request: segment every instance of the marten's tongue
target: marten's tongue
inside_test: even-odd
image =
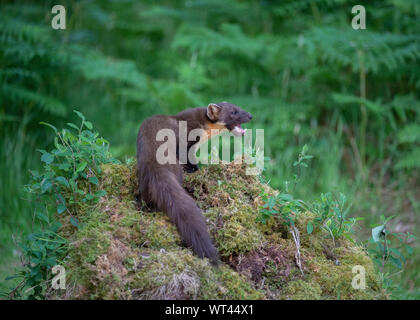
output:
[[[236,125],[232,131],[232,133],[236,136],[243,136],[245,134],[246,130],[247,129],[243,129],[240,125]]]

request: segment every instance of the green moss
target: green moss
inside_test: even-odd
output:
[[[320,254],[316,255],[312,254],[305,259],[307,268],[306,274],[304,280],[298,280],[300,287],[304,285],[310,288],[320,288],[320,294],[323,299],[382,299],[386,298],[385,292],[381,289],[379,278],[375,272],[373,264],[371,260],[360,248],[352,246],[348,247],[349,243],[345,243],[342,247],[333,250],[338,260],[333,261]],[[362,290],[353,288],[352,281],[355,275],[352,271],[354,266],[361,266],[365,268],[366,274],[366,289]],[[310,295],[312,294],[310,290],[298,290],[296,294],[290,290],[290,286],[296,287],[292,281],[288,286],[284,293],[281,294],[282,298],[289,299],[308,299],[308,297],[302,296],[302,292],[306,292]],[[317,299],[319,296],[312,296]]]
[[[129,200],[134,200],[134,195],[137,191],[138,188],[137,183],[137,179],[135,163],[129,165],[105,164],[101,165],[101,180],[100,187],[106,191],[108,195],[117,197],[121,199]]]
[[[245,299],[250,300],[261,299],[265,299],[264,291],[255,289],[253,285],[246,277],[242,276],[235,272],[227,266],[222,266],[215,271],[215,275],[212,278],[205,275],[201,278],[203,285],[201,292],[201,299]]]
[[[98,255],[106,252],[110,242],[110,237],[112,237],[112,228],[109,222],[109,217],[101,211],[92,211],[87,214],[80,220],[79,227],[74,237],[73,248],[70,253],[78,257],[81,262],[93,263]]]
[[[118,217],[115,218],[116,232],[119,238],[124,238],[133,246],[138,247],[138,246],[157,249],[168,249],[178,247],[181,243],[179,235],[175,226],[170,221],[166,214],[159,212],[147,212],[136,210],[134,203],[125,203],[125,206],[121,207],[118,212]]]
[[[200,259],[195,256],[188,250],[183,249],[170,252],[161,252],[153,251],[142,260],[142,266],[140,270],[135,273],[133,280],[130,285],[134,290],[139,298],[150,299],[255,299],[264,297],[262,292],[255,290],[251,284],[244,278],[225,266],[218,268],[212,267],[207,260]]]
[[[70,287],[65,298],[90,299],[381,299],[386,297],[372,262],[362,248],[341,239],[337,242],[340,246],[336,248],[330,238],[317,227],[311,235],[306,232],[306,224],[316,216],[310,212],[298,213],[295,218],[295,224],[299,231],[301,243],[300,247],[303,275],[296,265],[296,245],[289,231],[279,219],[272,217],[264,225],[257,220],[259,206],[263,203],[259,193],[276,194],[267,185],[261,184],[255,176],[246,176],[244,165],[232,164],[205,167],[193,174],[185,175],[185,187],[192,193],[205,215],[209,231],[224,262],[217,268],[210,265],[207,259],[200,259],[182,245],[176,228],[163,212],[151,212],[133,202],[137,186],[135,165],[103,165],[100,186],[108,192],[95,206],[84,205],[78,207],[75,214],[80,221],[79,229],[73,228],[66,219],[60,234],[69,239],[70,245],[69,253],[64,262]],[[354,275],[351,268],[356,265],[362,265],[366,271],[366,290],[354,290],[351,284]]]
[[[296,280],[298,281],[293,281],[288,284],[285,290],[283,295],[278,298],[292,300],[320,300],[322,297],[322,291],[320,285],[317,283],[313,283],[307,282],[300,280]]]
[[[144,241],[143,245],[147,247],[159,249],[162,248],[167,249],[179,247],[181,245],[181,241],[175,225],[171,223],[167,215],[161,212],[151,212],[153,213],[145,212],[141,212],[138,227]]]
[[[223,164],[216,166],[212,165],[193,174],[186,176],[185,183],[189,189],[194,189],[194,195],[199,205],[202,209],[206,210],[205,215],[209,220],[211,234],[213,235],[221,256],[227,257],[233,254],[243,253],[251,251],[261,246],[264,238],[263,231],[260,227],[260,223],[256,222],[257,214],[257,201],[262,187],[256,176],[249,176],[245,174],[245,167],[242,165],[227,165]]]
[[[70,238],[70,247],[68,256],[64,262],[68,277],[67,282],[74,283],[79,287],[81,286],[92,287],[91,279],[95,279],[94,265],[98,257],[106,252],[110,245],[112,237],[112,228],[107,215],[100,211],[95,211],[88,212],[80,218],[79,227]]]
[[[236,206],[233,205],[226,208],[214,208],[207,211],[205,215],[211,221],[210,231],[213,235],[221,256],[226,257],[236,253],[244,253],[255,249],[262,245],[263,239],[262,233],[257,227],[257,223],[255,214],[253,214],[252,209],[247,206]]]

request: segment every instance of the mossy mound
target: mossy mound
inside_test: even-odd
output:
[[[314,214],[307,212],[296,217],[296,226],[300,234],[300,269],[296,262],[296,244],[288,230],[281,221],[273,217],[264,224],[257,220],[259,208],[262,203],[261,194],[276,194],[275,190],[260,182],[257,176],[246,175],[245,165],[232,163],[208,166],[192,174],[185,174],[185,188],[196,200],[206,218],[209,230],[219,251],[222,261],[219,267],[212,267],[207,259],[199,259],[189,249],[182,246],[177,230],[164,213],[151,211],[144,205],[136,201],[136,171],[134,165],[104,165],[100,187],[108,192],[94,208],[86,206],[78,208],[77,215],[80,225],[78,230],[63,220],[62,235],[69,239],[69,252],[63,263],[67,271],[67,291],[61,294],[54,293],[50,298],[87,299],[383,299],[387,297],[380,285],[380,280],[374,269],[372,261],[361,248],[346,240],[340,240],[337,247],[319,230],[309,235],[306,231],[306,223]],[[362,265],[366,271],[366,290],[357,290],[352,288],[352,267]]]

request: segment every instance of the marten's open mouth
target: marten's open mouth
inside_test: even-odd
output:
[[[246,132],[247,129],[243,129],[239,123],[238,125],[234,125],[232,129],[229,130],[236,136],[243,136]]]

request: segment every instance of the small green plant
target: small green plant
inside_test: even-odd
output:
[[[331,192],[326,193],[321,195],[320,199],[313,202],[310,206],[311,211],[315,213],[317,216],[313,221],[309,221],[307,225],[307,232],[310,234],[313,230],[317,226],[325,230],[331,237],[334,243],[337,238],[344,237],[353,242],[353,228],[357,221],[363,220],[364,219],[359,217],[355,218],[347,218],[351,205],[347,203],[347,197],[341,192],[338,196]]]
[[[295,226],[295,216],[306,209],[306,205],[302,200],[294,199],[293,195],[290,193],[290,183],[286,181],[284,192],[277,195],[269,196],[263,193],[261,194],[264,204],[260,209],[260,213],[257,219],[263,223],[264,223],[273,216],[279,217],[285,226],[287,227],[293,238],[296,246],[296,264],[299,268],[303,276],[303,270],[301,262],[300,245],[300,236],[299,231]],[[306,154],[308,146],[304,145],[298,156],[298,159],[292,165],[297,168],[297,172],[294,176],[292,192],[293,193],[300,180],[302,167],[308,167],[306,161],[314,157]]]
[[[304,209],[305,205],[302,200],[294,199],[292,195],[285,193],[281,193],[281,194],[270,196],[263,194],[262,197],[264,203],[259,212],[258,221],[265,223],[273,216],[278,216],[283,222],[286,226],[290,226],[294,225],[294,219],[293,215],[298,213]]]
[[[71,212],[72,206],[81,201],[85,203],[96,203],[100,197],[107,193],[103,190],[98,190],[98,186],[99,182],[98,177],[101,172],[100,164],[106,163],[117,162],[111,155],[109,151],[109,142],[100,136],[97,132],[92,132],[93,126],[80,112],[74,111],[81,119],[81,124],[78,126],[72,123],[67,123],[68,126],[76,131],[76,135],[67,129],[57,130],[53,125],[42,122],[41,123],[53,129],[56,135],[54,142],[55,149],[48,152],[44,150],[39,150],[42,154],[41,161],[45,163],[44,170],[41,174],[35,171],[31,171],[33,180],[32,183],[26,186],[27,191],[38,196],[47,196],[55,199],[56,210],[59,215],[66,211],[71,217],[71,223],[76,227],[78,222]],[[87,184],[89,188],[80,188],[80,184],[84,186]],[[68,201],[64,200],[64,195],[68,195]]]
[[[293,193],[300,180],[302,167],[308,167],[306,161],[313,158],[313,156],[307,154],[308,147],[305,144],[298,156],[298,159],[293,163],[293,167],[297,167],[297,173],[295,174],[292,182],[286,181],[285,184],[284,192],[272,196],[262,193],[261,196],[265,204],[260,209],[260,213],[257,219],[263,223],[264,223],[274,215],[281,217],[282,221],[288,226],[294,226],[294,220],[293,215],[298,213],[306,208],[305,203],[301,200],[295,199],[291,193]],[[290,189],[291,183],[293,186],[291,191]]]
[[[43,298],[46,285],[52,276],[51,269],[56,265],[61,263],[61,258],[64,257],[67,250],[67,240],[58,235],[57,232],[61,225],[58,221],[51,221],[47,216],[42,227],[37,227],[38,231],[29,234],[24,242],[20,244],[21,249],[23,253],[21,258],[24,269],[19,271],[14,275],[6,278],[7,281],[16,278],[22,278],[22,281],[13,289],[9,292],[2,295],[8,298],[15,299],[21,298],[34,299]],[[25,296],[26,292],[30,294]]]
[[[393,216],[386,218],[382,215],[380,224],[372,225],[371,237],[366,244],[368,252],[379,269],[384,288],[392,290],[397,288],[392,281],[392,277],[403,272],[408,257],[413,254],[413,249],[411,243],[416,240],[416,237],[408,232],[392,232],[388,226],[390,221],[395,217]]]
[[[297,167],[297,172],[294,176],[292,193],[293,192],[294,192],[297,185],[300,181],[302,168],[306,167],[307,169],[308,165],[307,161],[313,158],[313,156],[307,154],[308,149],[308,145],[304,145],[301,151],[298,155],[298,159],[293,163],[293,167]],[[287,186],[285,190],[288,190]]]
[[[51,151],[39,150],[44,169],[40,172],[31,170],[32,182],[25,186],[25,190],[31,195],[34,202],[34,214],[35,228],[34,232],[28,235],[24,242],[20,244],[22,252],[22,261],[24,269],[8,279],[15,278],[22,278],[21,282],[9,294],[9,298],[22,298],[26,292],[31,292],[26,298],[33,299],[44,298],[47,283],[51,277],[51,268],[59,263],[65,255],[67,248],[67,241],[56,233],[61,226],[56,215],[66,214],[70,216],[70,223],[76,228],[80,225],[76,215],[76,206],[81,205],[95,205],[106,192],[99,187],[99,177],[101,173],[100,165],[106,163],[119,163],[111,155],[109,151],[109,143],[96,132],[92,132],[93,126],[80,112],[74,111],[81,120],[80,126],[67,122],[69,129],[58,130],[55,126],[42,122],[40,123],[53,129],[55,134],[54,147]]]
[[[364,219],[362,218],[347,218],[351,206],[347,203],[347,199],[345,195],[341,193],[337,196],[331,192],[321,194],[320,199],[310,203],[306,203],[302,200],[294,199],[293,194],[300,180],[302,168],[308,167],[308,160],[313,159],[312,155],[307,154],[308,148],[305,144],[293,165],[297,170],[292,182],[286,181],[285,184],[284,192],[274,196],[262,195],[264,203],[260,210],[259,221],[265,223],[271,216],[276,215],[280,217],[286,226],[290,227],[294,225],[294,216],[302,211],[309,210],[316,214],[315,219],[307,223],[307,233],[311,234],[315,228],[319,227],[327,232],[331,237],[334,243],[337,238],[344,237],[353,242],[352,232],[353,228],[357,221]]]

